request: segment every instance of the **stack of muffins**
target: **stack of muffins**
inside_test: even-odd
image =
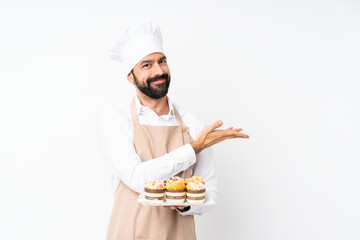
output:
[[[184,203],[185,201],[189,203],[204,203],[206,191],[205,184],[204,180],[198,176],[194,176],[185,180],[176,176],[169,179],[164,182],[158,179],[150,179],[146,180],[145,185],[145,199],[150,200],[158,200],[164,202],[164,201],[171,203]],[[164,197],[167,199],[165,201]]]
[[[200,177],[196,176],[194,176],[186,180],[186,192],[187,190],[186,197],[186,201],[190,203],[204,203],[205,201],[205,196],[206,192],[205,184],[204,180]]]
[[[145,199],[150,200],[158,200],[164,202],[165,189],[165,185],[164,182],[156,178],[152,179],[150,179],[146,180],[144,188],[145,192]]]
[[[186,193],[186,189],[185,182],[182,178],[178,177],[172,177],[166,181],[166,187],[165,185],[166,190],[166,194],[165,192],[166,198],[166,202],[175,203],[184,203],[185,201]]]

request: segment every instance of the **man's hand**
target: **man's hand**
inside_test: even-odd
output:
[[[182,210],[188,206],[164,206],[165,208],[169,207],[173,210],[177,209]]]
[[[220,120],[208,126],[203,129],[200,133],[197,139],[191,143],[191,145],[196,153],[200,152],[204,149],[218,143],[227,139],[238,138],[248,138],[250,137],[246,134],[239,132],[243,130],[240,128],[236,128],[230,127],[224,130],[215,130],[218,128],[222,126],[223,122]]]
[[[169,207],[173,210],[178,209],[176,210],[180,210],[180,212],[188,211],[190,208],[189,206],[164,206],[165,208]],[[186,209],[187,208],[189,209]]]

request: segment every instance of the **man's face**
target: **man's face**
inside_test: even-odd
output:
[[[134,67],[132,71],[128,76],[128,80],[136,85],[136,86],[142,93],[151,98],[157,99],[166,96],[170,83],[170,72],[167,64],[166,57],[161,53],[152,53],[144,58]]]

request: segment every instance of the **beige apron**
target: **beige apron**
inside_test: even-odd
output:
[[[185,216],[179,215],[177,211],[159,206],[146,206],[137,202],[139,194],[127,187],[124,183],[120,181],[115,194],[114,203],[107,234],[107,240],[123,239],[154,240],[192,240],[196,238],[194,219],[193,215]],[[161,126],[141,125],[140,126],[134,98],[131,105],[131,111],[134,130],[134,135],[133,142],[137,153],[143,162],[161,156],[178,148],[192,141],[188,129],[184,124],[182,118],[174,107],[174,112],[179,126]],[[190,167],[176,175],[187,179],[191,174],[191,167]]]

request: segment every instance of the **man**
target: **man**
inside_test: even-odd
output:
[[[235,138],[248,138],[249,136],[240,132],[243,129],[230,127],[224,130],[218,130],[222,123],[218,121],[211,125],[206,127],[190,112],[171,102],[167,95],[171,77],[170,72],[162,46],[162,40],[159,27],[155,24],[147,22],[139,24],[131,24],[123,32],[120,39],[111,52],[111,58],[122,62],[127,76],[127,80],[135,86],[136,96],[129,104],[121,103],[114,103],[106,105],[98,111],[97,120],[98,137],[101,153],[109,165],[112,172],[112,184],[115,198],[107,235],[107,239],[154,239],[187,240],[196,239],[194,216],[211,210],[216,201],[217,195],[213,156],[209,147],[226,139]],[[185,178],[196,175],[204,178],[207,190],[206,200],[207,204],[187,207],[173,206],[169,208],[154,206],[145,206],[137,202],[139,193],[143,191],[145,180],[149,178],[157,178],[165,180],[176,175]]]

